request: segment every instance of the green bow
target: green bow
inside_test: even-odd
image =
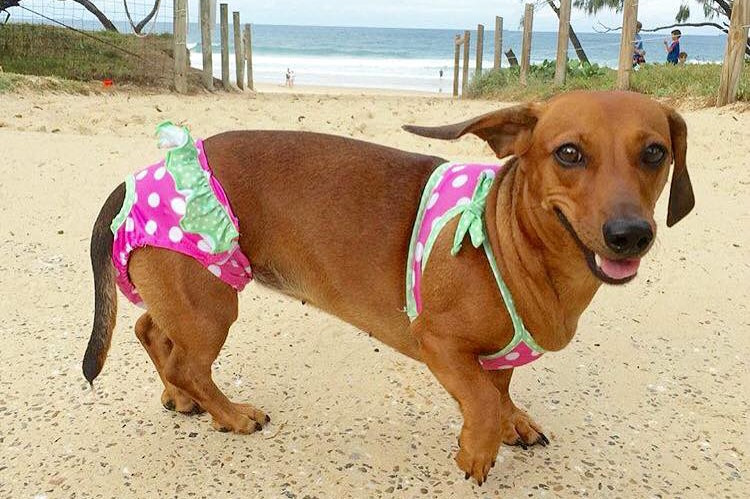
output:
[[[483,243],[486,237],[483,218],[487,197],[490,191],[494,177],[490,175],[489,176],[486,171],[481,173],[470,202],[466,204],[458,223],[451,252],[452,256],[456,256],[460,250],[464,239],[467,233],[469,234],[472,244],[475,248],[479,248]]]

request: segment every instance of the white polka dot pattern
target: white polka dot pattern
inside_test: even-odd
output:
[[[211,251],[211,244],[204,239],[200,239],[202,240],[198,241],[197,246],[200,251],[204,253],[210,253]]]
[[[146,233],[150,235],[154,235],[156,232],[158,227],[156,222],[153,220],[148,220],[145,225],[145,229]]]
[[[457,188],[459,188],[463,186],[467,183],[468,179],[468,175],[464,174],[463,174],[454,178],[451,183],[452,187]]]
[[[421,242],[418,242],[415,248],[415,250],[414,257],[417,262],[421,262],[423,256],[424,246]]]
[[[181,241],[183,237],[183,233],[181,229],[175,226],[170,228],[168,236],[169,238],[173,243],[177,243]]]
[[[186,210],[186,202],[181,198],[177,197],[172,199],[170,205],[175,214],[180,215],[184,215]]]
[[[432,208],[437,202],[439,198],[439,194],[435,191],[430,198],[426,207],[428,209]]]
[[[155,208],[159,206],[160,201],[160,197],[158,193],[154,192],[152,192],[148,197],[147,202],[150,207]]]

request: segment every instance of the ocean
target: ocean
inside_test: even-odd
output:
[[[253,25],[253,69],[255,82],[283,85],[287,68],[294,72],[296,85],[310,85],[397,89],[431,92],[450,92],[452,88],[454,37],[461,30],[443,29],[410,29]],[[610,67],[617,67],[620,39],[618,33],[577,33],[591,62]],[[715,36],[683,35],[680,48],[688,54],[688,63],[720,62],[724,55],[726,36],[720,33]],[[535,63],[556,57],[557,34],[553,32],[534,32],[531,59]],[[643,33],[647,62],[665,62],[666,56],[662,42],[668,34]],[[191,66],[202,68],[200,26],[190,22],[188,33],[188,47],[191,51]],[[512,48],[520,59],[522,33],[518,31],[503,31],[503,51]],[[493,66],[494,32],[485,29],[483,67],[486,71]],[[213,63],[215,76],[221,77],[220,36],[218,26],[213,35]],[[473,72],[475,63],[476,31],[471,36],[472,47],[470,66]],[[234,79],[234,51],[230,44],[230,73]],[[569,59],[577,59],[570,45]],[[507,59],[503,56],[503,65],[507,66]],[[230,22],[230,43],[232,36]]]

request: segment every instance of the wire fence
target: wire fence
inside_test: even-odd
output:
[[[173,38],[173,0],[0,0],[0,67],[9,72],[45,76],[55,76],[78,80],[102,80],[107,85],[125,83],[168,88],[174,83]]]

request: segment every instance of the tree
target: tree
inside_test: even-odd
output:
[[[584,50],[572,26],[570,26],[569,31],[569,38],[571,43],[574,47],[576,54],[582,64],[590,64],[589,60],[586,55]],[[560,16],[560,11],[559,6],[555,4],[554,0],[547,0],[548,5],[550,6],[559,18]]]
[[[74,2],[79,4],[97,18],[104,28],[108,31],[118,32],[117,28],[109,18],[90,0],[71,0]],[[154,4],[152,10],[137,24],[133,22],[128,7],[127,0],[123,0],[126,14],[131,26],[136,34],[140,34],[145,26],[149,23],[159,10],[161,0],[154,0]]]
[[[99,10],[93,3],[88,0],[72,0],[81,5],[98,19],[103,26],[107,31],[111,31],[118,32],[118,30],[112,22],[108,19],[106,15]]]
[[[642,30],[650,32],[679,27],[693,27],[710,26],[728,33],[733,4],[734,0],[693,0],[693,3],[701,5],[706,22],[691,23],[687,22],[691,15],[690,2],[684,1],[680,6],[675,16],[675,24]],[[593,14],[605,9],[613,9],[619,12],[623,7],[623,0],[574,0],[573,5],[589,14]],[[750,37],[748,38],[745,49],[746,55],[750,56]]]
[[[141,34],[143,29],[157,13],[159,9],[161,0],[155,0],[152,9],[139,23],[135,24],[134,23],[129,12],[127,0],[124,0],[125,11],[131,26],[136,34]]]

